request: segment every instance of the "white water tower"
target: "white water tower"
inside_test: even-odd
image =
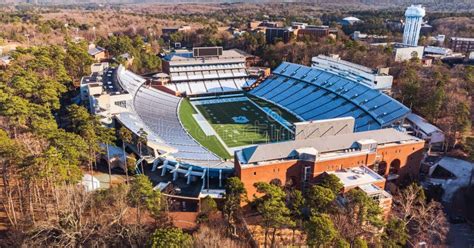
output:
[[[418,44],[419,36],[421,28],[423,22],[423,18],[425,15],[425,8],[420,5],[412,5],[408,7],[405,13],[406,20],[405,23],[403,38],[403,44],[411,46],[417,46]]]

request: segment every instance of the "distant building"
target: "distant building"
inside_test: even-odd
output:
[[[453,51],[462,53],[466,53],[473,52],[474,50],[474,38],[453,37],[452,38],[451,36],[450,43],[450,47]]]
[[[390,31],[397,32],[403,31],[404,23],[402,20],[386,20],[385,23],[386,26]]]
[[[394,54],[395,60],[396,62],[400,62],[409,60],[415,58],[419,59],[421,60],[423,56],[424,52],[424,47],[422,46],[409,46],[402,44],[395,44]]]
[[[132,65],[134,60],[134,57],[132,55],[128,53],[125,53],[118,56],[119,61],[123,61],[126,67],[128,67]]]
[[[94,45],[96,44],[91,44],[89,45],[88,54],[95,60],[93,61],[99,62],[104,59],[106,58],[106,51],[104,48]]]
[[[285,43],[289,42],[291,38],[293,32],[292,28],[266,28],[265,33],[266,38],[266,42],[269,43],[273,44],[277,42],[278,41],[282,41]]]
[[[361,31],[356,31],[350,35],[351,39],[355,40],[356,41],[363,40],[361,41],[379,42],[377,43],[382,42],[387,40],[388,36],[384,35],[371,35],[364,33],[359,32]]]
[[[428,46],[426,46],[424,50],[424,54],[432,54],[436,55],[449,56],[453,54],[453,52],[451,49],[442,47]]]
[[[440,45],[444,44],[446,37],[446,36],[442,34],[438,34],[439,35],[435,36],[435,39],[438,43]]]
[[[330,31],[329,27],[327,26],[304,26],[304,28],[301,28],[297,30],[297,38],[300,40],[306,37],[312,40],[325,37],[329,35]]]
[[[403,44],[411,46],[417,46],[419,38],[420,32],[425,14],[425,9],[420,5],[412,5],[408,7],[405,13],[406,20],[405,23],[403,38]]]
[[[312,58],[312,67],[316,68],[339,75],[343,75],[344,77],[366,85],[374,89],[385,91],[390,91],[392,86],[393,80],[393,76],[388,74],[388,68],[373,69],[360,65],[343,60],[336,56],[331,57],[322,55],[317,56]]]
[[[433,27],[427,23],[425,22],[423,22],[421,26],[420,33],[420,34],[425,35],[429,34],[433,31]]]
[[[356,23],[361,22],[362,21],[358,18],[351,16],[350,17],[346,17],[344,18],[340,21],[341,25],[345,26],[352,25]]]
[[[432,44],[436,45],[437,46],[443,46],[444,42],[445,42],[446,36],[442,34],[439,34],[435,36],[430,36],[428,37],[428,41]]]
[[[7,54],[12,51],[16,50],[17,47],[20,46],[20,43],[12,42],[7,42],[6,44],[0,45],[0,56],[3,55]]]
[[[260,21],[249,21],[247,24],[247,29],[250,30],[254,30],[258,28],[261,23]]]
[[[275,43],[279,40],[286,43],[295,38],[299,40],[308,39],[313,40],[337,34],[337,29],[332,29],[328,26],[320,25],[309,25],[305,23],[293,22],[291,27],[279,28],[267,28],[265,32],[266,32],[266,43]]]
[[[291,25],[292,28],[295,29],[302,29],[306,28],[307,25],[308,27],[308,23],[298,22],[292,22]]]
[[[266,67],[249,67],[247,70],[249,74],[249,76],[255,78],[266,77],[270,76],[271,72],[270,68]]]
[[[5,56],[0,57],[0,68],[4,68],[8,66],[13,59],[11,56],[7,55]]]
[[[280,27],[283,25],[279,22],[273,22],[265,20],[263,21],[252,21],[248,22],[247,26],[248,30],[249,30],[253,31],[258,29],[275,28]]]
[[[431,67],[433,62],[433,58],[429,57],[423,57],[421,60],[422,66],[425,67]]]
[[[192,30],[191,26],[187,25],[182,25],[184,26],[176,27],[166,27],[162,28],[162,36],[164,36],[166,37],[174,33],[181,32],[185,32],[190,31]]]
[[[358,41],[359,40],[363,40],[368,38],[368,34],[364,33],[361,33],[360,31],[356,31],[349,36],[354,40]]]
[[[260,21],[259,27],[268,27],[275,28],[283,26],[280,24],[282,23],[277,22],[273,22],[265,20],[261,22]]]

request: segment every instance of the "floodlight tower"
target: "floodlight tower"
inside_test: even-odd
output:
[[[410,5],[412,6],[408,7],[405,13],[406,20],[405,23],[403,38],[403,44],[413,46],[417,46],[418,44],[419,36],[423,19],[425,15],[425,8],[420,5]]]

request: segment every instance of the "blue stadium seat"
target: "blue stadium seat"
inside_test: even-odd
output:
[[[389,126],[394,122],[401,120],[411,111],[408,108],[390,97],[376,90],[364,85],[346,78],[340,75],[317,69],[295,64],[284,62],[273,71],[273,75],[263,82],[249,93],[279,105],[291,112],[306,120],[317,120],[350,116],[354,117],[356,121],[356,131],[363,131],[376,129]]]

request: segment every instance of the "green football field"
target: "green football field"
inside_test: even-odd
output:
[[[206,136],[199,125],[196,121],[192,115],[197,113],[194,108],[188,99],[184,99],[181,103],[179,111],[179,117],[182,122],[184,127],[194,139],[214,153],[224,159],[229,159],[233,156],[228,153],[224,147],[215,135],[211,136]]]
[[[247,145],[279,141],[288,140],[292,134],[285,128],[249,101],[240,101],[236,102],[229,102],[212,104],[196,105],[198,109],[225,143],[229,147],[235,147]]]

